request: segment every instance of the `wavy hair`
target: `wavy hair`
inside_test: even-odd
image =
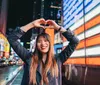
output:
[[[43,85],[45,83],[47,85],[48,85],[49,81],[47,75],[48,71],[50,71],[53,78],[55,75],[57,78],[58,74],[58,66],[56,61],[54,57],[54,56],[53,52],[54,54],[53,47],[51,44],[51,40],[49,34],[45,33],[41,33],[43,34],[39,34],[37,37],[36,41],[36,45],[35,50],[33,54],[30,68],[30,79],[29,83],[32,84],[30,83],[36,84],[37,83],[36,80],[36,73],[39,62],[40,64],[40,65],[42,69],[41,68],[42,71],[41,76],[42,76],[41,80],[40,85]],[[40,36],[44,37],[49,43],[49,51],[47,52],[47,56],[45,64],[42,63],[42,55],[40,51],[38,50],[37,45],[38,40],[40,37]]]

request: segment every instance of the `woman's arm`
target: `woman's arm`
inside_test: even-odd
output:
[[[70,29],[66,30],[68,31],[62,32],[62,34],[69,42],[69,43],[66,47],[58,56],[62,62],[63,63],[69,58],[74,51],[79,42],[79,40]]]
[[[49,24],[49,28],[52,28],[56,30],[57,31],[61,32],[62,34],[69,42],[68,46],[58,55],[58,59],[59,57],[62,63],[68,59],[74,51],[79,42],[79,39],[75,36],[73,32],[72,33],[70,29],[67,30],[55,23],[55,21],[51,20],[47,20],[47,24]]]
[[[16,41],[19,39],[29,30],[32,28],[37,27],[42,27],[42,28],[44,27],[39,24],[42,24],[46,21],[43,19],[39,19],[37,20],[36,20],[26,25],[19,28],[19,27],[9,34],[8,37],[7,37],[9,42],[11,46],[21,59],[25,62],[26,62],[26,59],[30,59],[28,58],[32,56],[32,53],[30,52],[19,43],[21,42]]]

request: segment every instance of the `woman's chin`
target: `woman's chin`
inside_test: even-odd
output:
[[[41,53],[43,54],[45,54],[49,51],[45,50],[42,50]]]

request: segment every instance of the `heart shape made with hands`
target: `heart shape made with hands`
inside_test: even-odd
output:
[[[45,20],[44,22],[44,20],[40,22],[40,25],[44,28],[52,28],[57,24],[52,20]]]
[[[50,27],[50,25],[48,24],[41,24],[39,25],[44,26],[45,29]]]
[[[46,26],[51,26],[48,24],[41,24],[39,25]]]

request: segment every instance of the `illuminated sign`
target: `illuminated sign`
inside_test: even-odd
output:
[[[100,1],[100,0],[63,0],[63,19],[64,17],[63,22],[63,26],[66,28],[68,28],[80,19],[89,12],[97,6],[99,5]]]

